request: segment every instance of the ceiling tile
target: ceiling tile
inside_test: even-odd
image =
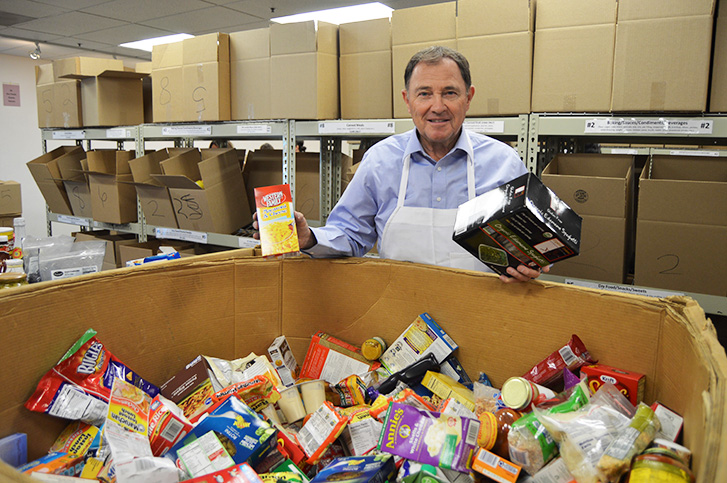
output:
[[[109,2],[109,0],[33,0],[34,2],[60,7],[69,10],[77,10]]]
[[[68,11],[68,9],[64,9],[59,7],[43,4],[28,0],[0,0],[0,11],[37,18],[59,15]]]
[[[34,31],[52,33],[62,35],[74,35],[124,25],[124,22],[113,19],[88,14],[80,12],[71,12],[52,17],[48,17],[31,21],[16,25],[16,27]]]
[[[158,29],[141,25],[129,24],[124,26],[111,28],[77,35],[78,38],[105,43],[110,44],[117,45],[121,43],[163,36],[172,34],[173,32]]]
[[[100,42],[91,41],[75,37],[65,37],[52,42],[56,44],[75,47],[83,49],[98,50],[105,50],[115,46],[115,44]]]
[[[43,42],[52,41],[61,37],[60,35],[21,29],[13,27],[9,27],[0,29],[0,36],[13,37],[33,41],[38,41]]]
[[[195,10],[212,7],[210,4],[200,0],[177,0],[170,2],[143,0],[115,0],[111,2],[87,8],[82,9],[83,12],[107,17],[130,22],[137,22]]]
[[[192,34],[199,32],[220,31],[232,31],[241,30],[240,27],[248,23],[259,21],[258,17],[253,17],[239,12],[222,7],[211,7],[189,13],[173,15],[157,19],[141,22],[145,25],[176,32],[182,32]]]

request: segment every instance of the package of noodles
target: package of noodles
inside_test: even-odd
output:
[[[255,188],[254,190],[262,253],[264,257],[299,253],[299,246],[294,213],[293,202],[289,184]]]

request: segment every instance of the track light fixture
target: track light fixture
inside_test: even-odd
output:
[[[30,52],[29,55],[31,59],[36,60],[40,59],[41,57],[41,50],[38,42],[35,42],[35,50]]]

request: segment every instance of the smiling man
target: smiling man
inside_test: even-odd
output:
[[[302,214],[295,212],[301,249],[314,257],[364,256],[376,243],[380,257],[473,270],[490,271],[487,267],[451,240],[458,205],[526,173],[526,168],[514,150],[506,144],[483,135],[466,131],[462,126],[476,89],[472,86],[468,61],[458,52],[445,47],[436,46],[420,51],[411,58],[405,70],[405,88],[401,94],[416,127],[411,131],[384,139],[367,151],[356,174],[328,218],[326,227],[310,228]],[[499,277],[505,282],[523,282],[537,277],[539,272],[521,265],[518,270],[508,269],[509,276]]]

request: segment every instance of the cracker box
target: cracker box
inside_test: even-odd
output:
[[[535,270],[579,254],[582,218],[562,201],[533,174],[528,173],[464,203],[458,207],[452,239],[498,274],[506,274],[507,267],[517,268],[521,263]]]
[[[295,384],[299,368],[296,360],[292,353],[285,336],[280,336],[276,338],[268,349],[269,354],[273,364],[281,380],[285,386],[289,387]]]
[[[408,459],[465,473],[469,472],[472,456],[477,446],[477,436],[480,424],[478,421],[432,411],[420,410],[414,407],[398,403],[391,403],[387,411],[386,419],[379,439],[378,450]]]
[[[644,389],[645,385],[645,375],[630,371],[620,369],[603,364],[597,363],[583,366],[580,370],[582,375],[587,376],[590,390],[593,394],[605,383],[609,383],[614,384],[619,391],[634,405],[636,405],[643,400]]]
[[[387,455],[370,455],[368,456],[350,456],[337,458],[316,475],[311,481],[311,483],[320,483],[332,481],[351,483],[383,483],[393,480],[392,476],[396,469],[393,456]]]
[[[300,251],[294,215],[293,201],[289,184],[255,188],[254,189],[262,252],[263,257],[289,254],[294,254]]]
[[[176,404],[188,419],[193,422],[205,412],[212,404],[211,396],[214,392],[211,376],[211,370],[203,357],[198,356],[183,369],[161,386],[160,390],[162,395]]]
[[[415,320],[390,346],[380,358],[380,362],[389,372],[393,373],[403,369],[432,352],[440,365],[458,346],[429,314],[425,312],[419,315]]]

